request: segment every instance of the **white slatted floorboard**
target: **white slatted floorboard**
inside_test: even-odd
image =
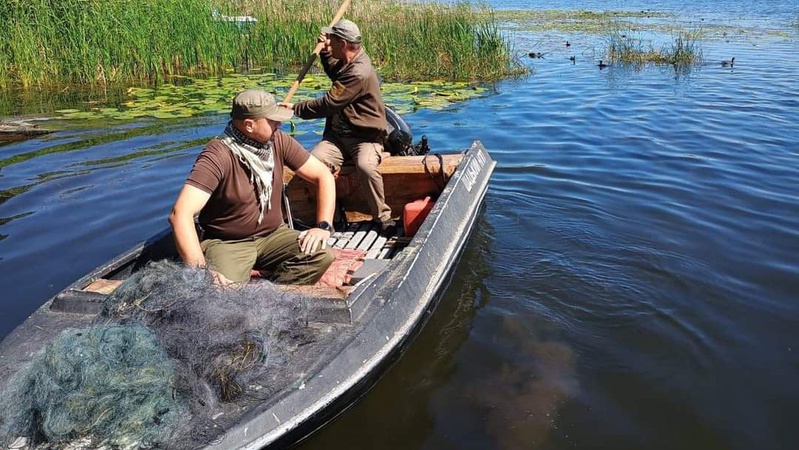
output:
[[[362,250],[366,253],[365,259],[391,259],[395,253],[408,244],[409,239],[401,237],[401,228],[398,228],[394,236],[385,236],[381,235],[379,227],[376,223],[369,221],[363,222],[354,222],[349,224],[345,230],[334,232],[328,240],[328,245],[334,248]]]

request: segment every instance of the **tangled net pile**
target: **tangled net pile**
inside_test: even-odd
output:
[[[3,400],[4,435],[29,436],[34,441],[58,442],[70,439],[77,434],[89,434],[101,436],[112,442],[124,444],[130,436],[137,436],[141,442],[157,442],[170,435],[180,424],[185,411],[185,403],[173,399],[174,368],[166,354],[159,346],[154,334],[141,325],[132,324],[127,326],[115,325],[65,330],[53,344],[25,370],[16,377]]]
[[[95,325],[85,330],[67,330],[12,381],[0,402],[0,434],[8,443],[17,436],[26,436],[37,442],[59,443],[89,435],[96,441],[125,446],[133,442],[156,447],[189,448],[213,439],[221,430],[214,426],[213,416],[218,402],[230,402],[271,391],[269,386],[260,385],[274,371],[282,369],[292,349],[313,339],[306,325],[306,301],[298,295],[282,292],[268,282],[224,289],[215,286],[209,272],[166,261],[152,263],[123,283],[106,301],[103,312]]]

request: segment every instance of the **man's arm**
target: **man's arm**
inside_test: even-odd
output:
[[[361,92],[363,88],[363,79],[357,75],[352,73],[347,73],[341,75],[338,79],[334,80],[329,90],[323,95],[315,99],[292,104],[285,104],[285,106],[292,108],[296,116],[305,119],[310,119],[328,117],[342,110],[355,100]]]
[[[210,198],[210,194],[198,188],[185,183],[168,219],[172,227],[178,253],[184,262],[189,266],[202,268],[206,267],[206,261],[201,248],[194,221],[194,216],[200,211]],[[222,274],[212,270],[215,283],[222,286],[226,286],[234,282]]]
[[[336,79],[340,70],[343,65],[342,61],[335,58],[332,55],[329,51],[321,51],[320,54],[320,61],[324,71],[329,78],[333,81]]]
[[[317,223],[324,221],[332,224],[335,207],[335,181],[329,169],[321,162],[313,156],[309,156],[311,157],[299,168],[295,172],[298,176],[317,186],[317,211],[316,215]],[[312,228],[300,234],[300,246],[303,251],[309,254],[315,252],[319,248],[325,249],[326,245],[326,241],[330,236],[330,232],[316,228]]]
[[[194,218],[205,205],[210,198],[210,194],[192,185],[185,184],[182,189],[172,209],[169,219],[173,232],[178,252],[183,261],[188,265],[194,267],[205,267],[206,263],[200,244],[195,225]]]

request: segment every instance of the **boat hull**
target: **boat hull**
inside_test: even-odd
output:
[[[392,258],[383,269],[359,282],[346,299],[341,301],[347,323],[333,324],[335,331],[318,349],[299,356],[304,369],[268,399],[250,406],[238,416],[232,416],[222,426],[225,431],[213,442],[201,448],[218,450],[274,448],[283,448],[301,441],[351,406],[372,387],[392,364],[399,359],[423,327],[435,308],[473,228],[487,191],[490,177],[496,164],[481,143],[475,142],[464,154],[426,219],[408,244]],[[165,231],[112,260],[78,280],[41,307],[0,344],[0,375],[6,380],[33,358],[36,353],[66,328],[87,326],[97,317],[105,295],[86,291],[83,287],[98,280],[123,280],[150,261],[176,256],[171,232]],[[329,304],[330,299],[319,299]]]
[[[394,260],[378,278],[353,295],[370,297],[377,307],[372,317],[360,317],[368,323],[343,348],[336,358],[298,389],[276,404],[226,432],[225,437],[210,449],[258,449],[270,446],[283,448],[303,439],[347,408],[367,391],[401,355],[423,327],[438,299],[473,227],[487,190],[490,176],[496,163],[481,144],[477,142],[470,148],[428,217],[401,257]]]

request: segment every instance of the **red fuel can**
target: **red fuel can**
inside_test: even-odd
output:
[[[422,200],[419,200],[406,204],[404,208],[403,215],[404,235],[408,237],[414,236],[434,205],[435,203],[429,196]]]

